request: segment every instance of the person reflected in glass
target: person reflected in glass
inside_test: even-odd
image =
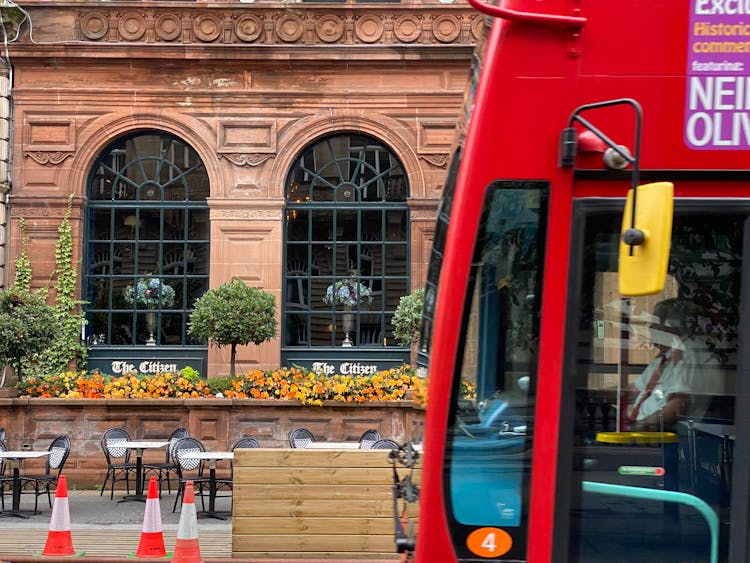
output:
[[[646,367],[635,382],[635,388],[639,392],[627,410],[627,429],[631,431],[669,431],[680,415],[685,414],[690,406],[691,383],[695,364],[691,359],[691,352],[685,342],[687,323],[685,308],[679,299],[672,298],[656,303],[649,327],[649,332],[652,343],[658,351],[657,355]]]

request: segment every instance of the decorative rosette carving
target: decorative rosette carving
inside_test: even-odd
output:
[[[92,12],[81,15],[80,22],[81,32],[85,38],[92,40],[98,40],[103,38],[107,35],[109,27],[107,18],[105,15],[98,12]]]
[[[315,29],[318,36],[321,40],[327,43],[333,43],[339,41],[343,35],[344,31],[344,24],[341,18],[335,15],[328,14],[319,17],[316,23]]]
[[[204,42],[210,42],[214,41],[220,37],[222,29],[222,21],[219,17],[209,14],[203,14],[195,18],[193,25],[193,31],[197,39]]]
[[[355,23],[355,32],[358,39],[365,43],[373,43],[377,41],[382,37],[384,30],[384,24],[383,19],[374,15],[365,15],[358,18]]]
[[[155,26],[154,30],[157,37],[164,41],[172,41],[180,37],[182,29],[181,19],[177,15],[168,13],[158,15],[155,21]]]
[[[448,15],[442,15],[433,20],[433,33],[438,41],[445,43],[453,42],[459,36],[461,29],[461,24],[459,19],[454,16]]]
[[[121,15],[118,21],[118,32],[122,38],[128,41],[136,41],[142,38],[146,30],[146,19],[141,15],[136,13],[130,12]]]
[[[304,31],[304,24],[302,18],[293,14],[285,14],[278,19],[276,23],[276,33],[281,40],[288,43],[296,42],[301,38]]]
[[[414,15],[405,15],[396,19],[394,27],[394,34],[401,42],[409,43],[413,42],[419,38],[422,32],[422,26],[421,19]]]
[[[234,29],[235,33],[240,40],[246,42],[252,42],[256,40],[260,37],[263,30],[263,23],[260,18],[252,15],[245,15],[238,18],[234,25]]]

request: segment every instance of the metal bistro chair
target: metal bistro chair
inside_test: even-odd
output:
[[[381,439],[372,444],[372,449],[386,449],[397,450],[401,447],[399,445],[396,441],[389,439]]]
[[[2,510],[5,510],[4,497],[6,484],[12,492],[12,484],[13,480],[12,476],[6,474],[6,458],[0,458],[0,501]],[[8,451],[5,441],[0,439],[0,451]]]
[[[66,435],[61,435],[54,438],[48,449],[52,453],[46,458],[45,467],[45,472],[42,474],[21,475],[21,492],[29,494],[33,493],[35,496],[34,514],[38,513],[38,497],[43,494],[47,495],[50,508],[52,508],[51,486],[56,487],[66,461],[70,453],[71,447],[71,443],[70,438]]]
[[[102,496],[108,482],[111,478],[111,484],[110,499],[114,499],[114,490],[116,481],[120,481],[124,480],[126,484],[126,494],[130,494],[129,484],[131,473],[134,477],[137,469],[136,463],[130,461],[131,450],[124,447],[117,447],[117,442],[123,442],[131,440],[129,433],[123,428],[117,427],[106,430],[101,438],[100,445],[106,460],[107,466],[105,476],[100,489],[100,496]]]
[[[382,438],[381,434],[377,430],[373,429],[369,429],[362,434],[359,440],[359,449],[371,449],[376,442]]]
[[[144,463],[143,468],[146,475],[150,473],[155,473],[159,484],[159,492],[161,496],[162,480],[166,480],[168,491],[171,495],[171,483],[170,476],[173,472],[177,476],[177,465],[172,456],[172,450],[175,444],[181,439],[190,437],[187,429],[180,427],[173,431],[169,438],[169,443],[166,450],[165,461],[162,463]]]
[[[231,492],[233,488],[233,461],[230,460],[230,472],[229,477],[216,478],[216,483],[217,491],[224,491],[230,491],[230,495],[220,495],[222,496],[231,496]],[[260,443],[254,438],[248,436],[241,438],[232,446],[231,451],[233,452],[239,448],[261,448]],[[217,493],[217,497],[219,496],[218,492]]]
[[[205,510],[204,488],[209,485],[209,478],[203,474],[205,465],[204,460],[184,459],[181,454],[188,452],[205,452],[205,447],[201,441],[195,438],[188,437],[179,440],[172,448],[172,456],[176,464],[178,481],[177,493],[172,512],[176,511],[177,505],[181,498],[184,498],[184,491],[187,481],[192,481],[201,498],[202,509]]]
[[[297,428],[292,431],[289,438],[290,442],[290,446],[293,448],[304,448],[311,443],[316,441],[314,435],[308,430],[304,428]]]

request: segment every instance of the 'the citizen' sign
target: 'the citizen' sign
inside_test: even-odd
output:
[[[178,352],[156,349],[147,353],[114,349],[104,349],[96,346],[92,351],[87,361],[87,368],[91,370],[96,369],[103,373],[118,376],[133,373],[143,375],[162,373],[176,373],[187,367],[194,368],[201,376],[206,377],[207,362],[205,350],[191,350],[185,349]]]
[[[297,366],[315,372],[330,376],[335,375],[370,376],[382,371],[398,367],[409,362],[409,350],[376,349],[354,350],[343,348],[341,350],[325,351],[310,350],[289,352],[282,355],[282,365],[290,366]]]
[[[366,364],[358,362],[353,362],[345,361],[332,364],[327,362],[313,362],[311,367],[312,371],[329,375],[335,374],[348,375],[371,375],[379,371],[377,364]]]
[[[109,372],[115,375],[130,373],[135,371],[139,373],[146,374],[173,372],[179,371],[176,363],[163,363],[159,361],[142,361],[138,363],[133,363],[126,361],[112,361]]]

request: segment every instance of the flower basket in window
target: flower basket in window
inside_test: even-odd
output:
[[[156,313],[152,311],[160,307],[170,307],[174,304],[175,292],[172,287],[162,282],[161,278],[147,278],[145,279],[139,279],[135,285],[129,285],[125,288],[124,297],[127,303],[134,304],[139,308],[143,308],[151,310],[146,316],[147,328],[149,332],[149,337],[145,344],[151,346],[157,344],[153,334],[156,329]]]
[[[336,282],[328,286],[326,293],[323,300],[326,304],[333,305],[343,305],[347,311],[357,308],[366,309],[372,302],[372,293],[370,289],[364,285],[353,279],[347,278]],[[345,337],[342,343],[342,347],[349,347],[353,345],[350,335],[354,328],[354,314],[349,312],[343,314],[343,328],[345,333]]]
[[[366,308],[371,304],[373,299],[371,290],[366,286],[353,279],[352,278],[340,280],[329,286],[323,299],[326,304],[331,304],[342,305],[348,309],[353,309],[357,307]]]

